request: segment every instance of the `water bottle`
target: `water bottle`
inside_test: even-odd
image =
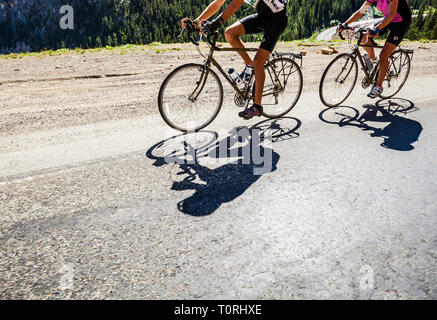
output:
[[[366,68],[368,72],[371,72],[373,68],[373,63],[369,55],[367,53],[363,55],[363,58],[365,62]]]
[[[241,79],[239,74],[232,68],[231,67],[228,71],[228,73],[230,77],[237,85],[241,83],[242,79]]]
[[[254,71],[253,66],[251,65],[247,65],[243,73],[243,81],[247,83],[250,82],[251,79],[253,75]]]

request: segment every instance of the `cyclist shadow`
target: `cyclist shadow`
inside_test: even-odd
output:
[[[217,132],[209,131],[201,131],[197,133],[183,134],[158,142],[147,151],[147,157],[154,160],[154,166],[170,166],[170,176],[173,181],[171,189],[176,191],[195,190],[193,194],[178,203],[177,207],[180,212],[194,216],[204,216],[214,213],[222,204],[231,202],[240,196],[263,175],[276,171],[280,155],[273,149],[272,144],[281,141],[297,138],[300,134],[295,131],[301,126],[300,120],[290,117],[279,119],[262,121],[251,127],[238,127],[233,129],[223,138],[219,140]]]
[[[326,123],[336,124],[342,127],[350,126],[359,128],[366,131],[373,131],[370,136],[385,138],[381,145],[384,148],[402,151],[409,151],[414,149],[413,143],[417,141],[423,129],[422,125],[417,121],[400,116],[399,114],[405,115],[420,110],[410,101],[405,99],[395,98],[390,99],[383,99],[378,101],[373,105],[362,105],[367,110],[362,114],[355,108],[348,106],[342,106],[325,109],[319,114],[319,118]],[[378,128],[369,124],[373,122],[385,122],[390,124],[383,128]]]

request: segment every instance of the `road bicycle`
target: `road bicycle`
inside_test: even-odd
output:
[[[364,77],[361,83],[362,87],[366,88],[375,83],[378,76],[379,66],[379,61],[370,73],[367,69],[364,60],[360,52],[359,47],[372,47],[381,49],[384,47],[377,45],[369,45],[361,44],[362,39],[366,36],[368,30],[364,28],[358,28],[350,27],[339,32],[340,39],[345,40],[345,37],[341,34],[345,31],[348,31],[347,39],[352,49],[352,53],[344,53],[337,56],[326,68],[321,79],[319,90],[320,97],[323,104],[329,107],[339,106],[349,97],[356,84],[358,76],[358,60],[364,73]],[[409,75],[412,59],[414,54],[414,50],[398,48],[389,58],[389,67],[383,83],[384,92],[379,97],[386,99],[395,96],[403,87]],[[352,46],[352,42],[357,38],[357,44]]]
[[[217,60],[213,57],[215,52],[237,51],[256,52],[257,48],[221,48],[217,46],[218,32],[206,37],[209,52],[206,57],[199,48],[201,37],[195,38],[196,27],[189,20],[186,29],[189,40],[193,43],[204,60],[203,64],[191,63],[180,66],[175,69],[166,77],[161,86],[158,97],[158,103],[159,111],[164,121],[171,127],[183,132],[199,131],[209,125],[217,116],[222,106],[224,97],[223,85],[216,72],[211,69],[213,65],[231,86],[235,92],[234,101],[237,106],[245,109],[249,107],[250,101],[254,100],[255,82],[255,76],[248,81],[235,81],[223,69]],[[284,116],[296,105],[302,92],[303,78],[301,69],[302,65],[302,55],[288,52],[280,53],[274,52],[269,58],[265,65],[266,75],[265,85],[263,93],[263,115],[268,118],[278,118]]]

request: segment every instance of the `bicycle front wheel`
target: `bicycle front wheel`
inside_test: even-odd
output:
[[[341,54],[332,61],[325,70],[321,79],[319,90],[320,97],[323,104],[329,107],[336,107],[345,101],[351,93],[356,83],[358,74],[358,66],[355,57],[349,54]]]
[[[401,90],[405,83],[409,75],[411,63],[410,57],[404,50],[398,50],[393,52],[389,59],[389,67],[385,78],[383,84],[383,92],[380,96],[381,98],[386,99],[390,98],[397,94]]]
[[[266,75],[263,96],[263,115],[269,118],[278,118],[283,116],[289,112],[297,103],[301,95],[303,83],[303,78],[301,70],[297,63],[292,59],[284,57],[274,59],[265,66],[266,71]]]
[[[187,64],[177,68],[169,74],[161,86],[158,97],[158,105],[160,113],[164,121],[171,127],[184,132],[201,130],[211,123],[215,119],[219,112],[223,102],[223,89],[222,84],[216,73],[206,66],[198,64]]]

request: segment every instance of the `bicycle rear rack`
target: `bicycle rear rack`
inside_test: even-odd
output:
[[[286,57],[290,58],[294,61],[298,60],[297,63],[301,69],[303,65],[303,56],[300,54],[298,54],[290,52],[276,52],[276,51],[271,55],[275,58],[276,57]]]
[[[410,49],[404,49],[400,48],[401,50],[407,53],[410,57],[411,61],[413,60],[414,54],[414,50]]]

